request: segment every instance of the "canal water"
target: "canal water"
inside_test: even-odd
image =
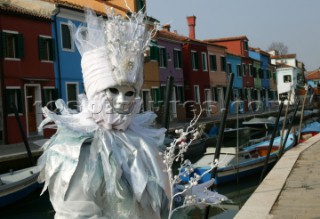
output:
[[[210,208],[209,215],[209,219],[226,219],[233,218],[245,202],[250,196],[256,188],[259,182],[260,175],[253,175],[244,179],[240,179],[239,183],[235,182],[217,187],[215,190],[221,194],[223,194],[229,198],[232,202],[219,206]],[[11,205],[4,208],[0,208],[0,218],[3,219],[53,219],[55,213],[50,202],[48,193],[46,192],[40,197],[41,187],[31,194],[25,198]],[[204,218],[204,210],[199,210],[202,215],[202,218]],[[191,215],[190,219],[195,218]],[[193,213],[199,215],[199,212]]]
[[[253,175],[244,179],[240,179],[236,182],[234,182],[224,185],[218,186],[215,190],[220,193],[228,197],[232,202],[219,206],[210,208],[209,215],[209,219],[226,219],[233,218],[246,201],[257,187],[259,183],[260,175]],[[0,208],[0,219],[53,219],[55,214],[49,199],[49,194],[46,192],[40,197],[41,187],[25,198],[11,205],[4,208]],[[204,210],[198,210],[201,212],[194,212],[197,217],[190,215],[190,218],[205,218],[204,215]],[[264,132],[252,137],[256,138],[267,135],[265,132]],[[232,144],[232,142],[225,142],[225,144]],[[197,216],[202,215],[201,217]],[[234,145],[236,144],[234,141]]]

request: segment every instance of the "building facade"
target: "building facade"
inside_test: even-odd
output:
[[[42,134],[38,132],[37,128],[40,124],[42,120],[41,108],[49,103],[55,98],[56,94],[54,75],[54,64],[55,59],[54,48],[54,40],[52,36],[50,14],[54,9],[54,5],[40,1],[35,5],[29,3],[16,1],[0,5],[1,17],[0,21],[1,39],[1,67],[0,71],[1,79],[1,95],[2,107],[0,110],[2,118],[1,130],[1,142],[10,144],[22,141],[17,120],[16,121],[13,105],[17,108],[18,118],[21,122],[22,126],[27,137]],[[42,13],[36,13],[40,8],[42,9]]]

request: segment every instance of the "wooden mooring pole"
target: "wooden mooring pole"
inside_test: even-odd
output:
[[[166,86],[166,90],[164,102],[164,112],[162,120],[162,126],[167,129],[168,132],[170,120],[170,102],[172,94],[172,90],[173,82],[174,79],[173,76],[168,76],[167,79]]]
[[[232,74],[229,74],[229,82],[226,93],[225,102],[225,107],[222,111],[222,113],[219,130],[214,157],[213,161],[214,163],[216,159],[219,159],[220,155],[221,147],[223,139],[224,132],[225,126],[226,121],[229,110],[229,107],[231,90],[233,86],[234,74],[230,73]],[[212,171],[212,178],[216,177],[217,173],[217,167],[215,167]],[[206,207],[205,216],[205,218],[209,218],[209,215],[210,207]],[[211,188],[207,188],[210,189],[213,187],[211,185]]]
[[[35,163],[33,159],[30,147],[26,136],[24,131],[19,117],[17,108],[16,108],[15,104],[12,103],[11,106],[12,110],[13,109],[17,123],[18,123],[20,133],[23,139],[25,147],[26,147],[27,152],[30,164],[32,165],[30,166],[34,166],[34,162]]]
[[[270,143],[268,149],[268,150],[264,164],[262,172],[260,178],[260,183],[261,183],[263,179],[268,166],[269,159],[273,144],[274,140],[275,137],[278,129],[279,119],[281,115],[282,109],[284,104],[284,100],[282,97],[281,100],[277,117],[275,122],[275,126],[273,130],[272,137],[271,135]]]
[[[280,147],[278,155],[278,160],[280,159],[283,153],[284,149],[285,146],[289,135],[294,122],[294,119],[296,115],[298,109],[300,105],[300,99],[297,104],[294,112],[290,123],[288,129],[283,143]]]

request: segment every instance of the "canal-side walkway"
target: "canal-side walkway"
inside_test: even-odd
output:
[[[260,185],[251,196],[235,217],[237,219],[261,219],[268,218],[284,219],[292,218],[303,219],[320,218],[320,133],[305,142],[298,145],[294,148],[285,153],[278,163],[272,169]]]

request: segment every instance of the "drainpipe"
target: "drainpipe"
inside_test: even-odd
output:
[[[56,5],[56,9],[54,11],[53,15],[53,19],[52,21],[54,24],[55,40],[56,54],[58,77],[59,94],[59,98],[62,98],[62,89],[61,74],[60,61],[58,41],[57,28],[57,24],[56,20],[57,16],[60,12],[60,10],[59,6]]]

